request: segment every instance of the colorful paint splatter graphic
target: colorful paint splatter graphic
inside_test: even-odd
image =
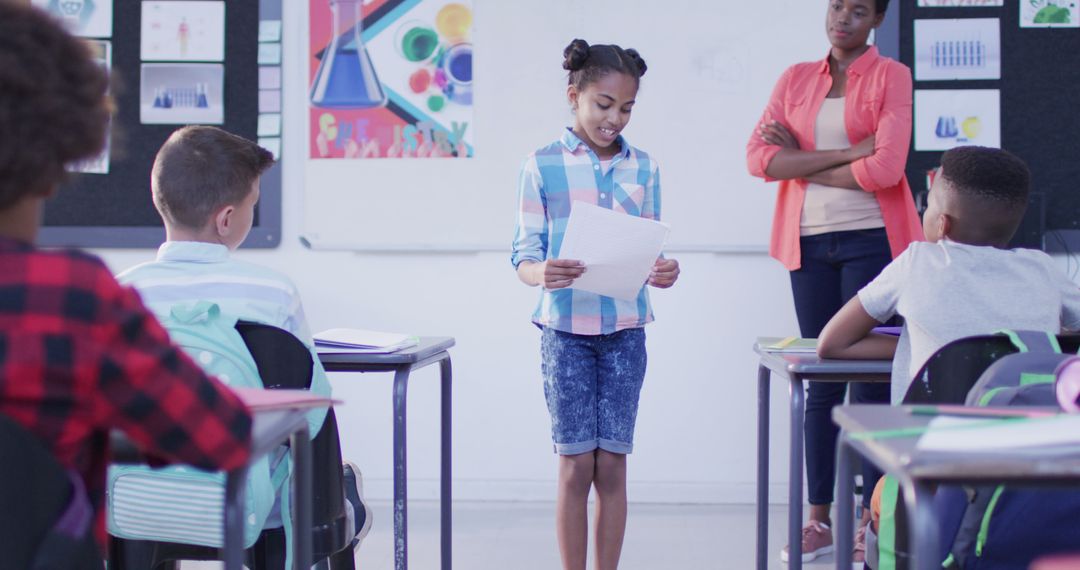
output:
[[[365,4],[360,0],[310,0],[310,157],[315,158],[463,158],[473,156],[472,129],[473,105],[473,12],[471,0],[373,0]]]

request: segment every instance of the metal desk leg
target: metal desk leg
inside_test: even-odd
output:
[[[226,482],[224,512],[224,570],[242,570],[244,561],[243,530],[244,494],[246,483],[247,465],[226,473]]]
[[[451,467],[452,401],[451,397],[452,377],[451,357],[447,356],[440,363],[441,397],[441,483],[440,497],[441,517],[441,570],[450,570],[452,566],[452,522]]]
[[[313,474],[311,440],[309,430],[306,426],[290,436],[290,445],[292,452],[294,465],[293,480],[293,566],[294,570],[307,570],[311,568],[313,555],[312,548],[312,500]]]
[[[410,368],[406,366],[395,370],[393,390],[393,407],[394,413],[393,436],[394,490],[394,553],[396,570],[407,570],[408,563],[407,530],[407,476],[406,461],[407,457],[406,422],[406,397]]]
[[[854,516],[854,477],[858,456],[847,442],[847,432],[841,431],[838,441],[837,452],[837,490],[836,511],[835,560],[837,569],[848,570],[852,568],[852,564],[854,532],[853,528]]]
[[[903,486],[905,505],[909,514],[909,535],[914,542],[911,546],[915,557],[911,567],[920,570],[941,570],[941,561],[938,557],[938,527],[932,511],[932,494],[929,484],[917,481]]]
[[[801,376],[792,373],[790,381],[790,430],[789,489],[789,561],[788,570],[802,570],[801,559],[802,495],[804,436],[805,395]]]
[[[756,570],[767,570],[768,552],[768,517],[769,495],[769,427],[770,383],[771,373],[767,367],[758,365],[758,430],[757,453],[757,524],[756,547]]]

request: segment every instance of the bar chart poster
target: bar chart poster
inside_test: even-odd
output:
[[[309,83],[310,157],[339,159],[380,158],[465,158],[473,156],[473,0],[309,0]]]
[[[1001,78],[1001,43],[1000,20],[996,18],[974,18],[970,19],[934,19],[914,20],[915,55],[915,81],[950,80],[997,80]]]

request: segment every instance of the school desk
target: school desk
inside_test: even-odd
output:
[[[408,565],[407,518],[407,480],[406,397],[409,375],[413,371],[436,363],[440,364],[441,388],[441,488],[440,497],[441,519],[441,569],[448,570],[452,569],[451,548],[452,525],[451,510],[451,388],[452,384],[451,361],[448,351],[456,342],[450,337],[420,337],[418,345],[389,354],[351,353],[336,349],[332,352],[319,352],[319,358],[327,372],[394,372],[393,397],[394,534],[395,570],[406,570]]]
[[[947,452],[919,450],[916,446],[922,431],[934,416],[911,413],[912,406],[852,405],[833,408],[833,419],[841,428],[837,454],[836,553],[836,568],[847,570],[852,567],[851,556],[854,530],[852,492],[852,480],[861,456],[898,480],[907,511],[910,542],[913,553],[912,568],[919,570],[940,570],[937,527],[932,510],[932,488],[939,484],[1009,484],[1031,486],[1080,485],[1080,450],[1033,455],[1030,450],[1023,453],[995,452]],[[854,434],[873,432],[903,433],[910,429],[908,436],[868,438]]]
[[[294,467],[292,483],[295,500],[294,515],[294,528],[312,528],[312,456],[306,413],[311,408],[306,406],[297,408],[252,410],[253,421],[251,432],[251,461],[253,462],[288,441]],[[225,570],[242,570],[244,560],[243,531],[244,496],[248,465],[227,472],[224,505],[224,532],[223,558]],[[118,431],[111,434],[112,463],[142,463],[143,459],[134,444]],[[293,536],[293,569],[298,570],[310,568],[312,555],[311,533],[295,532]]]
[[[803,457],[805,396],[804,381],[835,382],[889,382],[891,372],[891,361],[865,360],[834,360],[820,359],[815,353],[796,353],[770,352],[765,347],[767,342],[760,338],[754,346],[754,351],[760,355],[758,372],[757,512],[756,565],[758,570],[766,570],[768,566],[769,443],[770,378],[773,373],[788,380],[790,400],[789,504],[788,521],[789,566],[790,570],[800,570],[802,566],[801,555]]]

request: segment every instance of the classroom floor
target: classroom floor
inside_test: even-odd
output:
[[[689,570],[737,570],[754,568],[754,505],[678,505],[632,504],[620,570],[684,569]],[[556,570],[560,567],[554,530],[554,505],[549,503],[506,503],[479,502],[454,504],[454,565],[458,570]],[[438,503],[410,501],[410,568],[418,570],[437,570],[439,566],[438,531]],[[375,511],[374,527],[358,552],[358,570],[393,570],[391,514],[390,502],[372,504]],[[784,543],[786,507],[776,506],[770,510],[770,569],[784,570],[787,566],[779,561],[779,549]],[[809,570],[832,568],[835,560],[830,554],[803,566]],[[216,564],[185,563],[181,570],[209,570],[219,568]]]

